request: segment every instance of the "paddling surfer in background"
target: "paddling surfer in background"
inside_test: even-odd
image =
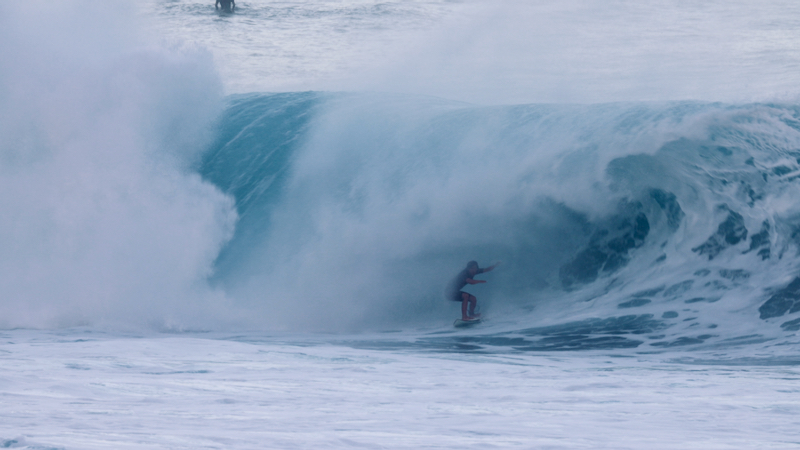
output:
[[[476,297],[460,290],[468,284],[472,285],[477,284],[486,283],[486,280],[478,280],[474,279],[475,275],[492,271],[499,263],[493,265],[486,268],[480,268],[476,261],[469,261],[465,269],[460,272],[450,283],[445,294],[449,300],[462,302],[462,320],[466,321],[479,319],[480,314],[475,315],[475,310],[477,302]]]
[[[235,1],[233,0],[216,0],[215,5],[215,9],[219,10],[220,9],[224,12],[232,12],[235,7]]]

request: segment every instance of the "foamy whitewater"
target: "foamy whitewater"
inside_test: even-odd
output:
[[[796,80],[800,65],[800,5],[790,1],[630,2],[366,1],[238,2],[233,13],[217,11],[210,1],[36,2],[0,5],[0,345],[0,447],[36,449],[180,449],[347,448],[692,449],[797,448],[800,410],[800,95]],[[468,328],[453,328],[461,304],[444,299],[445,286],[471,260],[499,267],[465,289],[477,296],[484,322]]]

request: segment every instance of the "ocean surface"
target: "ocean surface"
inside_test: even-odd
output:
[[[800,142],[800,4],[788,1],[640,1],[242,1],[228,14],[207,1],[34,2],[0,5],[0,356],[0,447],[31,449],[495,448],[544,449],[787,449],[800,447]],[[485,321],[469,328],[453,328],[461,306],[444,298],[445,286],[471,259],[497,268],[466,289],[476,296]]]

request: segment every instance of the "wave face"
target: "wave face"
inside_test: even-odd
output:
[[[796,201],[800,175],[800,112],[796,105],[696,103],[692,102],[480,107],[430,98],[394,95],[293,93],[231,97],[220,126],[218,141],[204,157],[201,175],[235,198],[240,220],[235,236],[217,259],[214,280],[239,304],[277,327],[323,329],[378,329],[431,326],[457,314],[458,306],[443,299],[443,287],[471,259],[484,266],[501,259],[499,269],[483,276],[490,283],[472,287],[496,335],[490,343],[523,349],[666,348],[695,344],[718,346],[773,341],[800,328],[800,281],[796,280],[800,209]]]

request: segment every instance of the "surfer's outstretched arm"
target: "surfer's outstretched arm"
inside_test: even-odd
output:
[[[495,269],[500,263],[501,262],[498,262],[488,267],[483,269],[483,273],[489,272]]]

